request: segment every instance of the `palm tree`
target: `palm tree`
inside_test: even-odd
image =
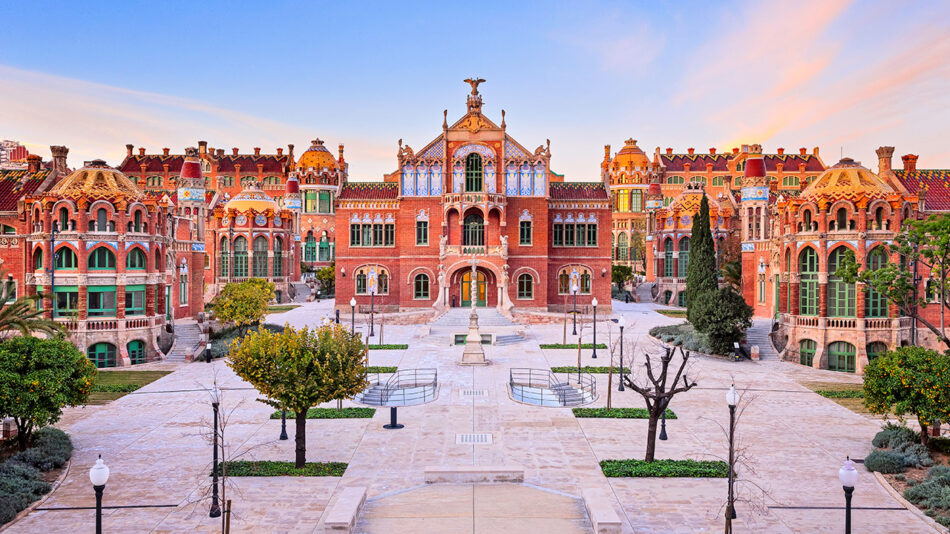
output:
[[[724,281],[729,284],[735,289],[740,289],[742,282],[742,268],[741,261],[735,260],[726,263],[722,265],[721,272]]]
[[[13,302],[9,302],[11,298],[15,296],[15,284],[10,282],[0,284],[0,338],[9,337],[17,333],[26,336],[41,332],[49,336],[53,336],[65,333],[65,328],[60,323],[43,317],[43,311],[36,305],[43,298],[40,294],[16,298]]]

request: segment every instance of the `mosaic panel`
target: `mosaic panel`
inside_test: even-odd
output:
[[[430,168],[430,193],[434,196],[442,194],[442,187],[443,179],[441,165],[435,165]]]
[[[485,168],[485,175],[487,190],[488,193],[496,193],[495,168],[493,164],[488,164]]]
[[[495,157],[494,151],[487,146],[475,144],[468,144],[458,148],[454,153],[453,158],[462,158],[473,152],[480,154],[484,158],[494,159]]]
[[[526,164],[521,166],[519,175],[520,187],[520,195],[525,196],[531,195],[533,189],[531,184],[532,172],[531,167]]]
[[[534,166],[534,185],[533,194],[536,196],[543,196],[546,194],[545,179],[545,166],[539,163]]]
[[[529,155],[524,152],[516,145],[508,139],[506,138],[504,145],[505,155],[506,158],[516,159],[519,158],[525,158]]]
[[[519,194],[518,183],[518,174],[516,166],[509,164],[506,169],[505,177],[506,189],[506,194],[510,196],[515,196]]]
[[[428,159],[443,159],[445,152],[445,143],[444,138],[440,138],[436,143],[431,146],[422,153],[418,155],[418,157]]]

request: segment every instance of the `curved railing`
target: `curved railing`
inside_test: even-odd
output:
[[[596,381],[590,373],[561,373],[561,377],[549,370],[526,368],[512,368],[509,373],[509,385],[512,398],[518,401],[539,406],[551,406],[555,407],[576,406],[590,403],[597,399],[596,386]]]
[[[369,386],[362,392],[353,398],[355,402],[372,406],[391,407],[397,407],[424,404],[435,399],[437,392],[437,369],[424,368],[420,369],[401,369],[390,375],[383,383],[383,374],[369,374]]]

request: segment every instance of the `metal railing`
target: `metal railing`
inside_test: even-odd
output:
[[[354,402],[373,406],[396,407],[424,404],[435,399],[437,392],[437,370],[433,368],[423,368],[419,369],[401,369],[389,376],[384,383],[382,374],[370,374],[368,377],[370,384],[364,391],[353,398]]]
[[[591,374],[581,372],[561,373],[561,377],[549,370],[526,368],[512,368],[509,373],[509,385],[511,394],[514,399],[524,403],[542,406],[553,406],[558,407],[583,405],[592,402],[597,399],[596,386],[596,381]]]

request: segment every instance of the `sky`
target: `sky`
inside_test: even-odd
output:
[[[67,144],[71,168],[98,157],[116,166],[124,156],[127,142],[155,153],[168,146],[176,153],[205,139],[214,148],[273,151],[293,143],[298,154],[317,136],[333,150],[343,142],[352,180],[376,180],[395,169],[398,139],[418,150],[441,133],[442,110],[447,108],[450,122],[464,114],[468,76],[482,77],[483,112],[498,124],[505,108],[508,133],[529,149],[551,140],[552,168],[570,180],[597,181],[605,144],[615,152],[631,137],[647,152],[672,147],[677,152],[761,143],[766,151],[818,147],[825,164],[834,164],[842,154],[875,168],[877,146],[895,145],[896,155],[919,153],[919,168],[950,168],[950,2],[816,0],[700,2],[242,2],[194,1],[33,2],[4,3],[0,46],[0,139],[17,139],[47,160],[50,145]]]

